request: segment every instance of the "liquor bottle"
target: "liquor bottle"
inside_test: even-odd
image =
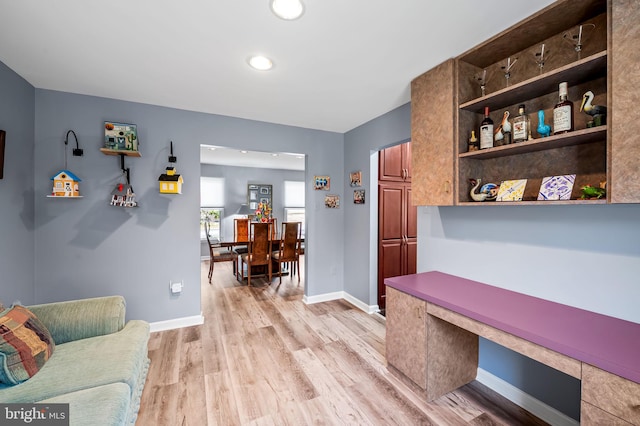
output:
[[[523,142],[528,140],[531,130],[529,117],[525,111],[525,105],[521,104],[519,107],[519,111],[518,115],[513,120],[513,142]]]
[[[567,99],[568,93],[567,82],[562,82],[559,86],[559,102],[555,106],[553,112],[553,124],[554,134],[566,133],[574,130],[573,103]]]
[[[471,135],[468,141],[468,150],[469,152],[478,151],[479,147],[478,140],[475,134],[475,131],[471,130]]]
[[[493,120],[489,116],[489,107],[484,107],[484,118],[481,123],[480,130],[480,149],[484,149],[493,147],[494,131],[494,127]]]

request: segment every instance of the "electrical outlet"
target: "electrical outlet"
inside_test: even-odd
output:
[[[172,294],[180,294],[184,286],[182,281],[174,282],[170,281],[170,290]]]

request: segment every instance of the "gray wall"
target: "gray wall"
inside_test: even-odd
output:
[[[17,74],[0,62],[0,129],[6,131],[6,143],[4,165],[4,177],[0,181],[0,267],[2,277],[0,284],[0,300],[7,306],[17,300],[25,304],[31,304],[35,302],[34,265],[34,184],[33,169],[35,94],[35,89]]]
[[[241,204],[247,204],[247,184],[272,184],[272,216],[278,220],[278,227],[284,220],[284,181],[305,181],[305,172],[301,171],[228,166],[205,164],[201,164],[201,176],[225,178],[224,215],[222,219],[222,239],[229,241],[233,239],[234,218],[239,217],[234,214]],[[205,242],[201,251],[202,256],[210,256]]]
[[[199,148],[202,143],[256,150],[306,153],[306,181],[315,174],[330,174],[338,188],[342,188],[342,158],[343,136],[338,134],[108,99],[44,90],[36,90],[35,191],[36,252],[35,257],[36,301],[43,302],[109,294],[122,294],[127,300],[129,317],[157,321],[193,316],[200,313],[200,288],[199,189],[200,166]],[[343,224],[341,211],[325,209],[320,198],[307,185],[307,252],[308,296],[342,290]],[[130,210],[108,206],[110,191],[121,178],[118,158],[101,154],[104,120],[110,120],[137,124],[142,158],[126,158],[126,165],[131,168],[131,182],[141,206]],[[44,196],[51,190],[50,177],[64,166],[62,139],[68,129],[75,130],[85,151],[85,157],[69,157],[69,169],[83,179],[80,190],[85,198],[72,200],[49,199]],[[173,140],[177,171],[184,176],[183,195],[159,194],[157,179],[166,166],[169,142]],[[185,288],[180,297],[169,296],[169,280],[184,280]]]
[[[377,306],[377,175],[377,153],[380,149],[408,141],[410,137],[410,104],[405,104],[346,133],[344,149],[345,165],[345,181],[344,185],[345,197],[345,234],[350,235],[345,240],[345,253],[350,254],[345,269],[345,286],[344,291],[370,306]],[[349,173],[362,170],[362,189],[365,189],[365,205],[357,205],[353,203],[353,189],[350,185]]]

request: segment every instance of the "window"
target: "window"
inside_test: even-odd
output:
[[[210,238],[220,240],[222,235],[221,220],[224,216],[224,187],[225,182],[224,178],[200,177],[201,182],[200,189],[201,193],[200,200],[200,235],[201,239],[206,239],[204,227],[205,221],[209,221],[211,225],[210,230]]]
[[[200,212],[200,238],[206,240],[205,229],[204,225],[206,221],[210,223],[209,236],[213,243],[214,240],[221,241],[221,220],[220,220],[223,216],[223,208],[217,208],[201,207]]]
[[[305,185],[304,181],[284,181],[284,213],[285,217],[284,220],[290,222],[302,222],[301,230],[303,237],[305,233]]]

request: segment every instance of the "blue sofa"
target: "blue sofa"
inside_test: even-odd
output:
[[[47,328],[55,343],[55,350],[44,366],[34,376],[22,383],[15,385],[0,384],[0,401],[7,403],[68,403],[70,424],[80,426],[98,426],[133,425],[137,418],[142,390],[145,382],[149,364],[147,345],[149,337],[149,323],[139,320],[131,320],[125,323],[125,300],[121,295],[27,306]]]

